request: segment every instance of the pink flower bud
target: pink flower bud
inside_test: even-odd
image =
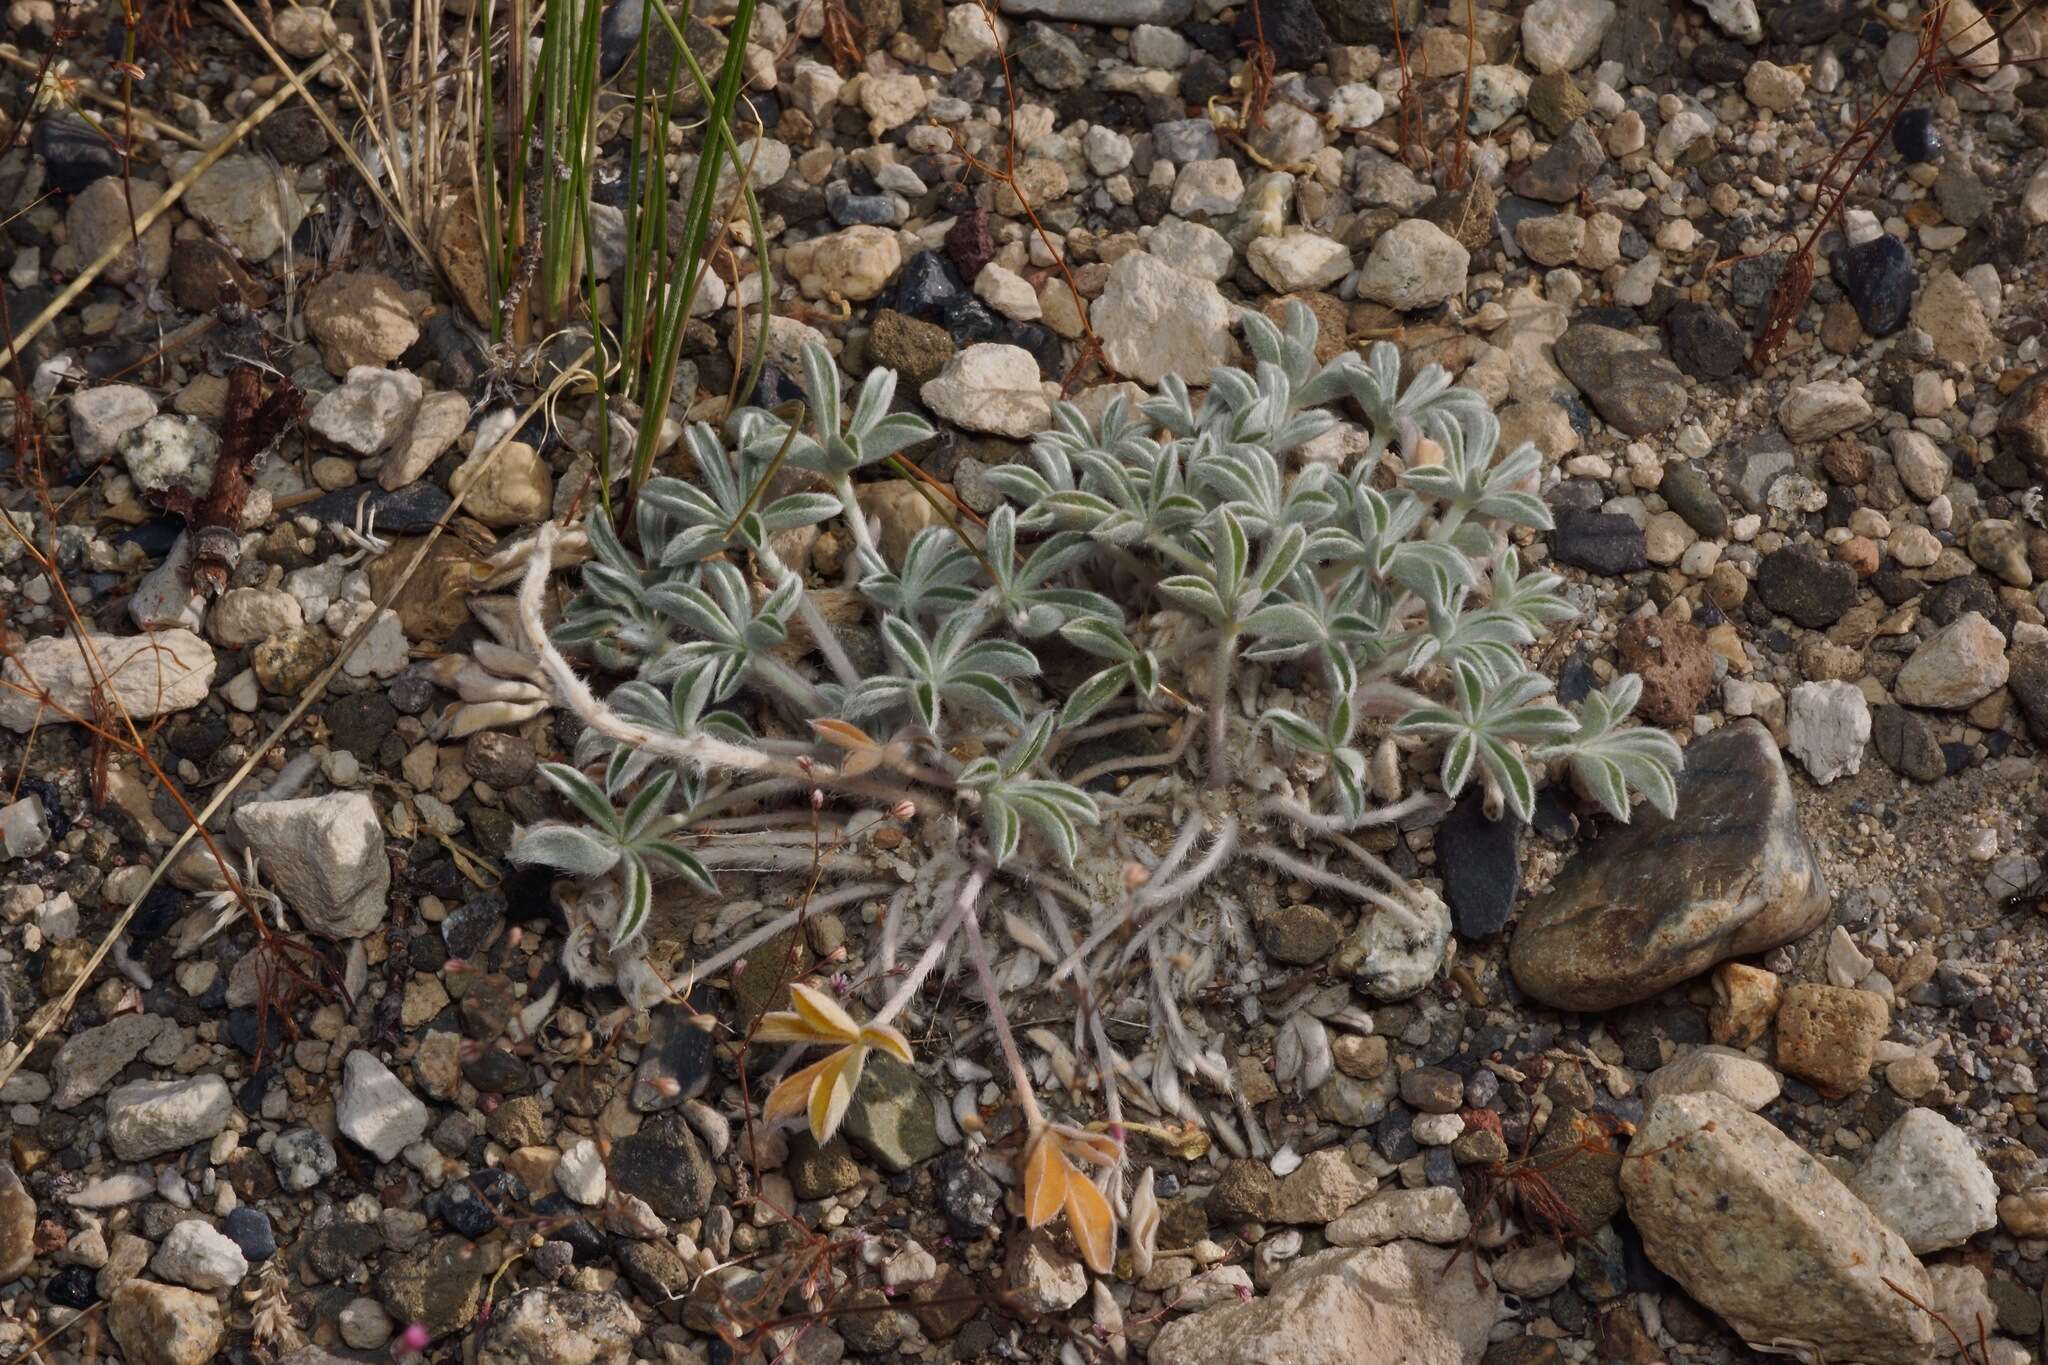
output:
[[[431,1342],[428,1330],[422,1322],[412,1322],[399,1335],[394,1344],[399,1353],[422,1353]]]
[[[810,804],[813,811],[821,810],[825,801],[824,794],[821,789],[813,788],[810,794]]]
[[[905,798],[892,806],[890,813],[892,818],[900,822],[908,822],[914,819],[917,813],[917,807],[915,802]]]

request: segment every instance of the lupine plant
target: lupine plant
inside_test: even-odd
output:
[[[796,984],[791,1012],[770,1016],[755,1041],[833,1047],[770,1092],[767,1117],[805,1115],[821,1143],[837,1128],[870,1051],[909,1057],[901,1021],[942,966],[970,966],[1023,1120],[1020,1170],[1031,1224],[1065,1213],[1088,1265],[1108,1268],[1121,1215],[1142,1261],[1158,1214],[1147,1174],[1126,1189],[1121,1138],[1133,1126],[1200,1123],[1235,1152],[1265,1145],[1219,1050],[1188,1022],[1182,1001],[1252,954],[1251,884],[1273,873],[1358,905],[1361,925],[1340,961],[1367,998],[1398,999],[1423,989],[1445,960],[1451,926],[1443,901],[1368,850],[1360,832],[1429,815],[1475,784],[1491,808],[1528,820],[1541,782],[1554,774],[1624,821],[1636,795],[1670,814],[1680,753],[1669,735],[1626,725],[1640,688],[1628,677],[1568,708],[1526,658],[1551,625],[1571,615],[1555,575],[1524,566],[1513,533],[1550,527],[1533,447],[1498,452],[1498,424],[1483,402],[1430,366],[1404,388],[1392,346],[1316,365],[1314,320],[1294,305],[1284,329],[1251,312],[1242,321],[1255,369],[1218,368],[1199,400],[1175,377],[1140,405],[1116,398],[1094,422],[1066,403],[1024,459],[988,472],[1005,501],[982,525],[927,527],[890,560],[856,501],[854,475],[932,434],[920,417],[890,412],[895,376],[871,372],[842,419],[840,375],[822,346],[806,351],[807,427],[755,410],[687,434],[693,480],[651,479],[633,510],[632,541],[593,510],[582,589],[549,637],[540,613],[556,529],[544,528],[521,592],[522,617],[560,700],[585,722],[574,765],[548,770],[584,819],[524,830],[513,857],[557,867],[575,881],[571,966],[651,1000],[717,972],[822,908],[865,901],[881,907],[875,940],[829,988]],[[746,930],[671,983],[643,963],[639,936],[662,878],[699,888],[736,873],[797,873],[803,904]],[[805,579],[777,553],[781,536],[830,521],[842,529],[873,658],[858,669]],[[1062,984],[1076,1005],[1070,1039],[1033,1029],[1037,1072],[1011,1034],[1005,992]],[[1282,1078],[1315,1084],[1321,1024],[1305,1015],[1280,1037]],[[1094,1092],[1094,1127],[1050,1118],[1036,1093],[1042,1073]],[[605,671],[634,673],[601,703],[557,648],[580,647]],[[770,481],[784,465],[810,474],[809,491]],[[1344,988],[1326,1017],[1359,1020]],[[1343,427],[1334,408],[1348,400],[1366,420]]]

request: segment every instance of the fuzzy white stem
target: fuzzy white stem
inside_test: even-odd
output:
[[[1258,808],[1259,815],[1280,817],[1317,834],[1337,834],[1397,821],[1431,806],[1437,798],[1419,791],[1402,800],[1379,807],[1354,820],[1335,814],[1318,813],[1290,798],[1276,797],[1262,802]]]
[[[1027,1132],[1036,1135],[1044,1126],[1045,1120],[1036,1100],[1032,1080],[1015,1042],[993,975],[988,953],[975,918],[970,914],[965,921],[969,952],[1002,1053],[1026,1121]]]
[[[986,879],[987,868],[982,865],[969,874],[956,898],[954,906],[933,936],[925,951],[910,970],[896,992],[875,1016],[875,1023],[889,1024],[904,1010],[941,959],[954,934],[963,922],[972,923],[975,902]]]

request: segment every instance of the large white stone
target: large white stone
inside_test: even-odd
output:
[[[1924,1108],[1909,1109],[1880,1139],[1849,1186],[1879,1218],[1901,1236],[1915,1253],[1923,1254],[1959,1245],[1997,1225],[1997,1182],[1964,1131],[1934,1111]]]
[[[1893,681],[1897,699],[1908,705],[1954,710],[1965,709],[2006,683],[2010,670],[2003,636],[1994,624],[1976,611],[1967,612],[1928,638],[1915,652]]]
[[[931,411],[965,429],[1017,438],[1032,436],[1051,424],[1051,404],[1043,389],[1036,360],[1020,347],[995,343],[975,343],[950,356],[940,374],[920,387],[920,396]]]
[[[405,1147],[424,1136],[430,1118],[426,1105],[411,1093],[391,1070],[371,1053],[360,1049],[351,1052],[345,1060],[343,1082],[336,1100],[336,1124],[342,1134],[386,1163],[395,1159]]]
[[[1471,255],[1462,244],[1431,223],[1421,219],[1407,219],[1384,231],[1375,241],[1361,273],[1358,290],[1362,297],[1405,311],[1430,307],[1463,293]]]
[[[1839,680],[1800,683],[1789,695],[1787,713],[1788,748],[1803,764],[1815,782],[1825,785],[1840,777],[1859,773],[1865,746],[1871,736],[1872,720],[1867,700],[1855,683]]]
[[[225,1128],[233,1110],[231,1092],[222,1077],[208,1074],[180,1080],[142,1080],[119,1086],[109,1094],[107,1102],[108,1137],[115,1156],[122,1161],[140,1161],[211,1139]]]
[[[1906,1244],[1818,1161],[1773,1125],[1722,1094],[1694,1093],[1667,1096],[1652,1102],[1619,1175],[1627,1206],[1651,1261],[1752,1344],[1775,1348],[1796,1340],[1822,1358],[1878,1365],[1926,1365],[1937,1329],[1892,1283],[1923,1303],[1934,1292],[1927,1274]]]
[[[1129,252],[1112,265],[1102,294],[1091,307],[1091,316],[1109,365],[1120,374],[1147,385],[1155,385],[1172,372],[1191,384],[1204,384],[1211,369],[1232,363],[1237,351],[1230,333],[1233,311],[1212,282],[1175,269],[1170,263],[1147,252]]]
[[[1266,1295],[1213,1307],[1166,1324],[1148,1350],[1149,1365],[1346,1365],[1396,1361],[1409,1365],[1467,1365],[1480,1359],[1498,1311],[1498,1295],[1489,1275],[1455,1250],[1407,1241],[1363,1249],[1332,1249],[1305,1258],[1283,1270]]]
[[[241,806],[234,815],[237,829],[258,857],[267,877],[311,931],[330,938],[357,938],[372,931],[384,918],[390,878],[384,835],[371,798],[363,792],[337,792],[326,795],[278,801],[256,801]]]
[[[0,672],[8,686],[0,687],[0,725],[23,734],[37,725],[95,719],[95,684],[105,683],[104,694],[138,722],[190,708],[205,700],[216,670],[214,649],[192,631],[179,628],[128,638],[88,631],[83,648],[73,635],[44,637],[17,647]],[[48,695],[49,705],[42,704],[39,693]]]
[[[1351,268],[1350,252],[1342,243],[1313,233],[1299,232],[1275,237],[1261,237],[1254,240],[1247,252],[1247,258],[1255,272],[1273,288],[1283,293],[1323,288],[1341,281]]]

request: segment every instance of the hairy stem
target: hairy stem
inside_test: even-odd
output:
[[[963,922],[973,927],[974,905],[986,880],[988,867],[981,864],[969,874],[956,897],[954,905],[918,960],[913,965],[896,991],[873,1019],[878,1024],[889,1024],[905,1009],[942,958],[954,934]]]
[[[1234,662],[1239,632],[1238,624],[1233,623],[1224,630],[1212,664],[1210,679],[1209,773],[1206,785],[1213,790],[1228,784],[1231,766],[1227,746],[1227,727],[1231,670]]]
[[[978,922],[970,915],[965,921],[968,949],[1010,1077],[1025,1117],[1028,1132],[1035,1134],[1045,1126],[1045,1119],[1036,1100],[1031,1077],[1018,1049],[993,974],[988,952],[980,933]]]

